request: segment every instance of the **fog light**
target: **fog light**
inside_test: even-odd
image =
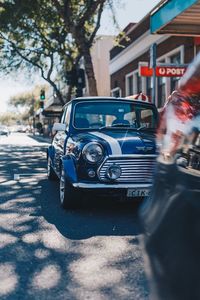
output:
[[[121,175],[121,170],[120,166],[114,164],[110,166],[109,166],[106,171],[106,175],[109,179],[114,180],[118,179]]]
[[[90,169],[89,171],[88,169],[88,176],[92,178],[94,178],[96,174],[94,170]]]

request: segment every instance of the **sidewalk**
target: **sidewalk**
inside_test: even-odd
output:
[[[51,144],[52,138],[50,137],[45,136],[41,135],[37,135],[29,134],[28,136],[39,142],[47,143]]]

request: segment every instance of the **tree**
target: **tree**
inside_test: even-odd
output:
[[[15,107],[17,110],[22,116],[24,120],[28,120],[30,118],[28,117],[34,116],[34,114],[40,107],[40,92],[43,88],[45,91],[45,86],[36,86],[32,91],[28,92],[20,93],[14,96],[9,99],[9,105]]]
[[[16,0],[11,2],[11,1],[0,1],[0,17],[1,58],[1,63],[2,69],[8,72],[21,68],[29,68],[34,72],[39,70],[42,77],[45,80],[53,87],[55,93],[62,104],[64,104],[65,100],[63,95],[59,88],[58,84],[55,79],[55,75],[64,77],[65,69],[76,63],[77,56],[75,44],[69,40],[68,34],[65,29],[54,8],[48,4],[48,1],[41,0],[33,1],[28,0],[26,1]]]
[[[62,93],[56,80],[57,75],[63,82],[65,79],[66,70],[76,69],[82,56],[84,57],[86,71],[89,84],[89,91],[91,95],[97,95],[97,90],[93,67],[90,52],[97,31],[100,25],[100,21],[103,10],[107,3],[112,6],[112,0],[34,0],[36,1],[28,0],[24,1],[20,0],[0,0],[0,48],[1,46],[0,59],[1,69],[8,72],[21,68],[28,67],[33,71],[39,70],[42,77],[45,80],[53,87],[55,93],[62,104],[66,103],[66,96]]]
[[[5,125],[14,125],[18,122],[22,122],[20,121],[23,120],[24,116],[24,114],[20,114],[15,112],[6,112],[1,114],[0,115],[0,124]]]
[[[66,29],[71,33],[79,53],[79,55],[84,57],[85,67],[86,73],[88,78],[89,88],[89,95],[97,95],[97,90],[95,76],[91,58],[90,49],[94,41],[97,32],[100,26],[100,21],[104,6],[106,2],[112,3],[109,1],[104,0],[94,1],[90,0],[80,1],[71,1],[65,0],[61,1],[57,0],[52,0],[52,1],[57,9],[59,16],[63,19]]]

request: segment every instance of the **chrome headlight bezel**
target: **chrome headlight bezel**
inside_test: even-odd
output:
[[[83,157],[85,160],[86,161],[92,164],[100,163],[99,162],[103,160],[104,155],[104,151],[102,145],[97,142],[90,142],[88,143],[83,147],[82,152]],[[90,151],[95,151],[95,149],[91,149],[93,148],[91,147],[96,148],[96,152],[98,151],[99,153],[97,155],[97,159],[95,160],[90,159],[90,158],[93,153],[93,155],[95,154]]]
[[[121,175],[122,171],[120,166],[114,163],[115,164],[110,165],[106,170],[106,177],[110,180],[114,181],[118,179]]]

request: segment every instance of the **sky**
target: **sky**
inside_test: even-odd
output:
[[[116,0],[113,2],[120,2],[121,4],[115,6],[116,18],[117,21],[120,27],[120,30],[122,30],[131,22],[135,23],[141,20],[146,14],[150,12],[150,10],[156,6],[156,4],[160,2],[160,0]],[[101,27],[99,31],[97,32],[100,34],[117,34],[117,32],[113,24],[111,15],[108,10],[103,13],[101,21]]]
[[[121,3],[115,8],[115,16],[121,30],[125,28],[130,22],[137,22],[141,20],[160,0],[117,0]],[[0,114],[10,110],[7,103],[9,98],[22,92],[27,91],[32,89],[34,85],[34,81],[29,81],[25,80],[22,73],[22,76],[17,76],[17,78],[11,75],[6,77],[0,77]],[[112,35],[116,35],[118,32],[116,28],[113,24],[111,15],[108,10],[103,12],[101,22],[101,26],[98,32],[98,34]],[[38,77],[36,80],[38,84],[40,80]],[[44,81],[41,81],[41,84],[44,84]]]

